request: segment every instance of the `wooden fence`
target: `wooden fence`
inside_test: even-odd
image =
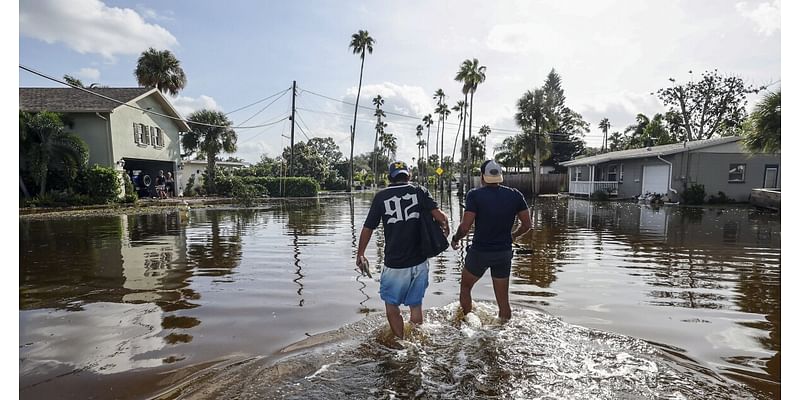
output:
[[[556,194],[560,192],[566,192],[568,189],[568,178],[567,174],[540,174],[540,187],[539,194]],[[532,194],[531,185],[531,178],[530,174],[511,174],[505,173],[503,185],[515,188],[521,192],[528,195]],[[480,177],[473,177],[473,187],[480,187]]]

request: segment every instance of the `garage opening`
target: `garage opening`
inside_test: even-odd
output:
[[[652,193],[653,194],[664,194],[668,193],[668,186],[670,177],[668,165],[645,165],[643,170],[642,189],[642,194]]]
[[[143,159],[122,158],[125,162],[124,169],[130,178],[137,193],[140,198],[152,198],[157,197],[156,188],[156,178],[161,170],[166,177],[167,172],[172,173],[174,180],[175,176],[175,163],[171,161],[145,160]],[[168,195],[174,198],[174,186]]]

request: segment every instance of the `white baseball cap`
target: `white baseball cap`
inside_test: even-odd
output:
[[[485,182],[490,183],[499,183],[503,182],[502,166],[493,160],[487,160],[482,164],[480,169],[482,175]]]

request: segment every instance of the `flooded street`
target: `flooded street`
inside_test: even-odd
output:
[[[426,323],[399,351],[383,345],[385,322],[376,279],[358,277],[354,264],[357,236],[364,221],[372,194],[276,202],[257,209],[201,209],[173,213],[20,221],[19,365],[21,398],[146,398],[163,393],[165,397],[318,398],[465,398],[471,396],[509,398],[780,398],[780,292],[781,216],[740,207],[694,208],[664,207],[658,209],[630,203],[593,203],[577,199],[539,198],[532,204],[533,230],[520,239],[521,251],[514,257],[510,287],[514,319],[507,325],[496,325],[491,280],[483,278],[472,293],[479,307],[471,320],[453,323],[464,251],[448,250],[431,263],[430,286],[425,297]],[[366,252],[374,268],[381,265],[382,235],[380,228]],[[455,229],[461,212],[457,196],[440,202]]]

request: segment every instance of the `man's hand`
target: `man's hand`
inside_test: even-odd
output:
[[[446,238],[447,237],[450,235],[450,230],[448,221],[440,221],[439,224]]]
[[[363,254],[361,255],[357,255],[356,260],[356,266],[360,269],[362,266],[363,261],[368,261],[364,255]]]
[[[461,247],[460,245],[460,241],[459,241],[455,239],[457,238],[453,237],[450,243],[451,247],[453,250],[457,250]]]

